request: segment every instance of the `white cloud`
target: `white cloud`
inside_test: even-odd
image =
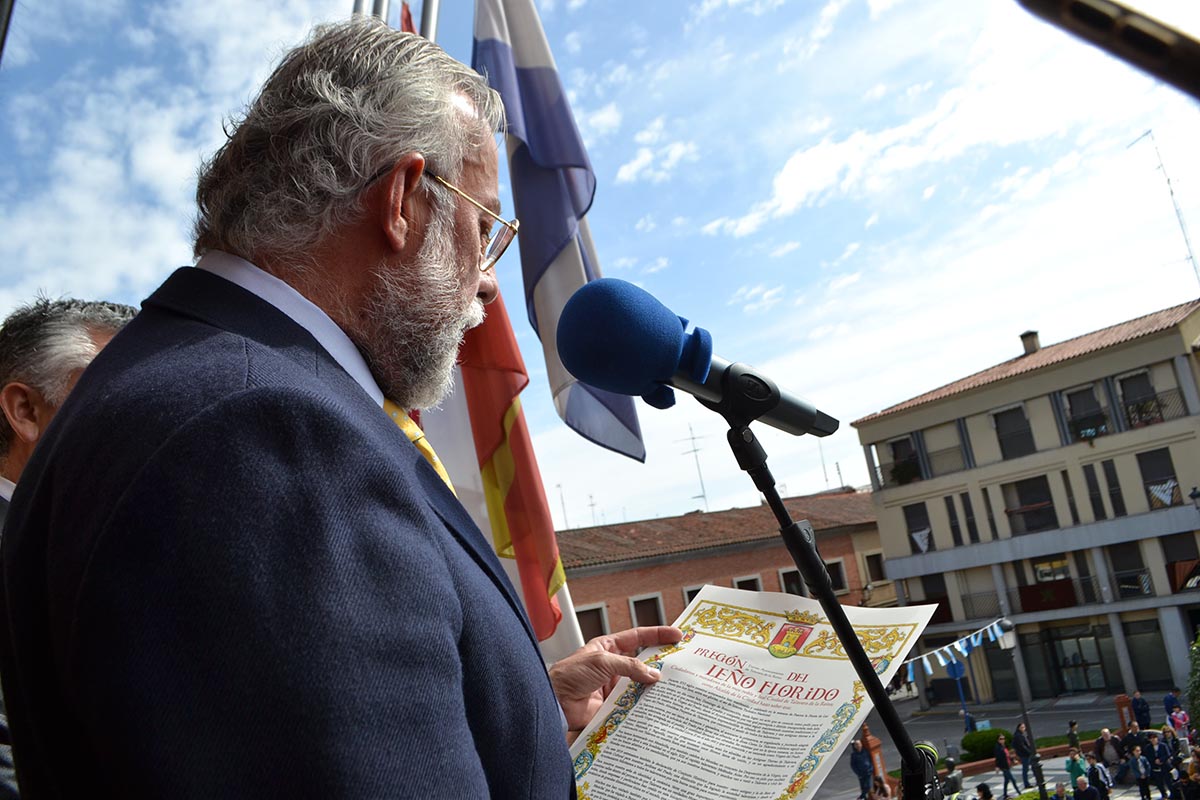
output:
[[[850,0],[829,0],[819,13],[815,23],[810,31],[797,35],[795,39],[786,43],[783,49],[784,58],[779,67],[780,71],[792,69],[798,64],[811,60],[820,49],[824,41],[832,35],[837,19]]]
[[[665,257],[658,257],[645,267],[642,272],[643,276],[657,273],[669,268],[669,259]]]
[[[899,2],[901,0],[868,0],[869,14],[871,20],[876,20]]]
[[[637,259],[633,257],[624,256],[616,259],[611,262],[612,266],[615,270],[622,271],[630,269],[637,264]]]
[[[872,101],[876,101],[883,98],[887,92],[887,86],[883,83],[878,83],[873,86],[863,95],[863,99],[869,102]]]
[[[790,241],[777,246],[769,252],[769,256],[772,258],[780,258],[798,249],[801,246],[799,241]]]
[[[574,54],[578,54],[582,49],[582,43],[583,35],[578,31],[571,31],[564,38],[564,43],[568,52]]]
[[[616,177],[617,183],[627,183],[644,180],[658,184],[669,179],[678,165],[685,161],[696,161],[698,157],[698,148],[694,142],[675,141],[655,149],[648,147],[639,147],[635,156],[619,168]]]
[[[586,4],[586,0],[568,0],[567,5],[568,10],[573,12],[579,10]]]
[[[928,185],[922,192],[922,200],[928,200],[932,198],[936,192],[938,186],[934,185]]]
[[[652,215],[645,215],[638,220],[635,224],[635,230],[646,233],[654,230],[657,226]]]
[[[637,144],[644,145],[653,145],[662,139],[665,125],[665,117],[659,116],[650,123],[647,127],[635,134],[634,140]]]
[[[879,216],[878,211],[870,215],[864,224],[864,229],[869,229],[876,225],[879,220]]]
[[[702,0],[699,6],[693,8],[693,19],[698,20],[720,10],[735,9],[740,13],[745,12],[755,16],[763,15],[783,5],[784,0]]]
[[[861,271],[842,275],[836,277],[829,282],[827,291],[831,294],[835,293],[858,282],[862,275]]]
[[[762,284],[752,286],[745,286],[739,287],[732,297],[727,301],[727,305],[741,305],[743,312],[751,314],[767,311],[781,301],[785,287],[781,285],[769,288]]]

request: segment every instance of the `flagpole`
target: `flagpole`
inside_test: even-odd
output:
[[[439,12],[440,12],[440,0],[425,0],[422,4],[422,11],[420,29],[421,35],[425,38],[436,43]]]

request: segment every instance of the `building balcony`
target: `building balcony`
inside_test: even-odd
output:
[[[1141,569],[1115,572],[1113,576],[1119,599],[1125,599],[1150,596],[1156,596],[1148,568]]]
[[[1144,485],[1150,509],[1155,510],[1183,504],[1183,495],[1177,480],[1173,478],[1146,481]]]
[[[901,486],[924,479],[917,456],[913,456],[893,462],[881,464],[880,471],[881,485],[885,488]]]
[[[1123,403],[1122,409],[1128,428],[1133,429],[1155,424],[1185,416],[1187,412],[1182,398],[1178,390],[1167,390],[1148,397]]]
[[[1011,509],[1006,509],[1013,536],[1028,534],[1058,528],[1058,523],[1052,500],[1048,500]]]
[[[1102,407],[1093,411],[1078,415],[1072,415],[1068,421],[1068,426],[1072,442],[1087,441],[1115,432],[1111,417],[1107,408]]]

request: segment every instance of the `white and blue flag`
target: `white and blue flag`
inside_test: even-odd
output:
[[[508,120],[507,146],[514,204],[521,226],[518,238],[529,318],[543,345],[549,383],[559,417],[586,439],[643,462],[645,450],[632,397],[613,394],[576,381],[560,364],[554,336],[563,305],[578,288],[601,275],[585,217],[593,201],[597,183],[532,0],[477,0],[472,65],[503,98]]]

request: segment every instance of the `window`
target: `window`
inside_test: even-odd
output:
[[[1081,389],[1066,392],[1065,397],[1068,408],[1068,424],[1072,441],[1085,441],[1109,433],[1107,414],[1097,401],[1093,386],[1088,386]]]
[[[1124,503],[1118,478],[1113,460],[1109,459],[1102,462],[1102,467],[1104,472],[1105,480],[1108,486],[1110,500],[1112,507],[1114,517],[1121,517],[1126,515],[1126,508]]]
[[[848,587],[843,564],[841,560],[825,562],[825,567],[829,575],[835,593],[844,593],[848,591]]]
[[[987,487],[981,487],[981,492],[983,497],[988,527],[989,539],[994,541],[997,537],[997,530],[992,505]]]
[[[922,554],[936,549],[925,504],[922,502],[902,507],[909,536],[910,549],[913,554]]]
[[[1021,535],[1056,528],[1057,520],[1046,475],[1002,485],[1002,489],[1013,535]]]
[[[1162,537],[1160,539],[1172,592],[1200,589],[1200,552],[1197,547],[1196,537],[1193,532],[1187,531]]]
[[[1093,514],[1097,521],[1108,519],[1105,510],[1101,492],[1093,464],[1087,464],[1083,466],[1083,471]]]
[[[804,586],[802,578],[798,570],[794,569],[779,569],[780,584],[783,591],[790,594],[801,596],[807,596]]]
[[[1145,596],[1150,596],[1154,594],[1149,573],[1145,566],[1138,542],[1127,542],[1108,546],[1107,551],[1113,574],[1113,578],[1117,588],[1118,598],[1123,599]]]
[[[656,626],[665,624],[661,598],[661,594],[656,593],[652,595],[629,598],[632,626]]]
[[[906,437],[888,442],[892,457],[892,463],[887,477],[889,485],[904,485],[922,478],[919,459],[914,447],[911,435]]]
[[[756,575],[733,579],[733,584],[735,588],[744,590],[757,592],[762,590],[761,577]]]
[[[953,496],[945,496],[944,500],[949,521],[951,533],[952,542],[954,546],[962,546],[963,542],[957,514],[953,500]]]
[[[938,603],[938,609],[931,619],[931,623],[948,622],[952,620],[952,613],[950,609],[944,575],[940,574],[921,576],[921,583],[924,594],[925,603]]]
[[[1064,554],[1046,555],[1036,560],[1031,560],[1031,564],[1035,582],[1042,583],[1059,580],[1070,577],[1068,562]]]
[[[690,604],[703,587],[703,585],[694,585],[696,586],[684,587],[682,590],[686,605]]]
[[[1065,489],[1068,503],[1068,507],[1073,525],[1079,525],[1081,521],[1078,512],[1070,478],[1067,470],[1061,470],[1061,476]]]
[[[1034,453],[1036,449],[1031,429],[1022,407],[1016,407],[992,414],[1002,457],[1006,460]]]
[[[1143,372],[1118,379],[1125,415],[1130,428],[1137,428],[1163,421],[1163,410],[1150,379],[1148,372]]]
[[[577,607],[575,611],[583,639],[585,642],[608,633],[608,627],[606,609],[604,605],[585,607]]]
[[[980,538],[979,531],[976,524],[973,507],[969,493],[963,491],[960,496],[964,512],[964,520],[968,534],[968,538],[971,543],[980,543]]]
[[[871,553],[864,556],[864,562],[865,570],[869,583],[875,584],[887,581],[884,566],[884,561],[882,553]]]
[[[1150,508],[1152,510],[1183,504],[1182,492],[1176,479],[1169,448],[1155,450],[1136,454]]]

